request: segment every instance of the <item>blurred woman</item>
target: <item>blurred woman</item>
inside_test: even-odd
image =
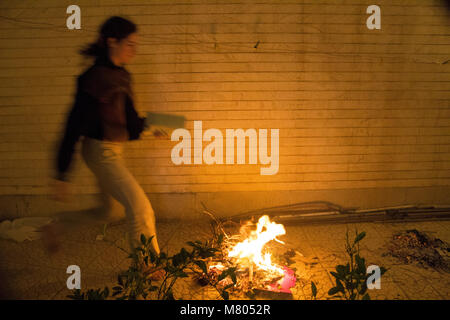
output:
[[[134,23],[124,18],[114,16],[104,22],[100,29],[98,40],[81,51],[84,56],[95,57],[95,63],[77,78],[77,91],[74,104],[67,120],[64,136],[59,146],[57,157],[57,173],[55,177],[55,198],[63,202],[66,198],[69,186],[67,175],[77,141],[82,137],[82,156],[86,164],[95,176],[102,194],[103,210],[99,215],[103,214],[108,219],[114,217],[114,212],[120,205],[124,207],[129,227],[129,242],[132,249],[138,246],[141,233],[148,237],[153,236],[152,247],[157,255],[160,251],[156,236],[154,211],[144,191],[124,164],[123,155],[123,146],[126,141],[139,139],[142,132],[148,127],[144,118],[139,117],[134,107],[131,77],[125,66],[136,56],[137,38],[137,28]],[[162,133],[158,131],[153,134],[158,137],[162,137]]]

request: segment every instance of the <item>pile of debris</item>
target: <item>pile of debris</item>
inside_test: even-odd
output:
[[[254,299],[288,300],[293,299],[292,289],[300,279],[296,272],[298,263],[297,258],[304,258],[301,254],[290,248],[281,255],[273,254],[274,261],[287,263],[282,267],[285,275],[278,275],[260,270],[238,266],[236,272],[237,284],[228,291],[233,294],[235,298],[242,299],[249,298]],[[205,286],[209,283],[215,283],[224,270],[232,265],[224,261],[214,261],[217,263],[212,265],[208,268],[208,273],[201,276],[195,276],[194,278],[199,285]],[[228,277],[218,283],[218,289],[222,289],[232,284],[232,280]]]
[[[437,238],[434,238],[426,234],[415,229],[414,229],[392,235],[393,239],[387,244],[387,252],[383,255],[389,255],[399,259],[405,264],[415,263],[422,267],[430,267],[441,271],[450,272],[450,248],[447,243]]]
[[[224,224],[215,219],[214,215],[208,214],[213,219],[212,228],[213,239],[223,239],[217,242],[221,250],[207,262],[209,266],[207,272],[203,272],[201,276],[196,277],[197,283],[203,286],[213,283],[219,291],[225,289],[237,296],[245,295],[251,298],[288,299],[293,299],[291,288],[295,288],[298,278],[295,267],[287,267],[296,262],[296,257],[304,257],[301,253],[291,249],[286,250],[285,243],[276,237],[287,234],[284,226],[273,221],[266,215],[260,216],[257,222],[252,219],[237,224],[233,223],[233,228],[240,227],[232,232],[226,232]],[[233,285],[232,278],[235,284]]]

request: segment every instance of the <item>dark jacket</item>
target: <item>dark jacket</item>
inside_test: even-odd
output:
[[[126,125],[130,141],[139,139],[141,133],[145,128],[145,118],[139,117],[134,107],[130,73],[125,68],[114,65],[108,58],[98,58],[93,65],[77,78],[77,89],[74,103],[67,119],[63,138],[59,145],[56,162],[57,170],[56,179],[66,181],[68,180],[67,175],[73,155],[75,146],[81,136],[85,136],[103,141],[102,117],[105,117],[104,112],[108,112],[108,102],[110,98],[114,93],[119,92],[124,95],[124,99],[119,99],[125,103]]]

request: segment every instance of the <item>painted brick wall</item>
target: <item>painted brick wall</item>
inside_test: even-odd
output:
[[[66,9],[73,1],[14,1],[0,1],[0,194],[9,207],[22,196],[45,198],[48,193],[56,142],[60,139],[67,114],[73,100],[76,76],[91,64],[76,53],[79,48],[95,39],[98,26],[110,15],[122,15],[138,23],[140,44],[137,58],[127,68],[132,73],[139,112],[154,111],[184,115],[187,119],[187,128],[193,132],[193,120],[203,120],[203,129],[218,128],[225,135],[225,128],[279,128],[279,172],[268,177],[259,174],[262,164],[226,165],[174,165],[169,155],[176,142],[157,140],[145,135],[142,140],[127,143],[125,152],[127,165],[160,211],[170,211],[171,196],[193,195],[193,199],[178,202],[178,207],[197,207],[200,195],[204,195],[225,214],[228,207],[238,211],[264,205],[314,200],[335,200],[343,205],[374,206],[424,202],[447,203],[450,180],[450,72],[449,12],[441,0],[349,0],[345,1],[309,0],[208,1],[204,0],[143,1],[131,0],[76,1],[81,8],[82,30],[66,29]],[[72,167],[74,190],[80,197],[95,194],[98,190],[93,177],[77,150]],[[366,7],[375,3],[381,7],[381,30],[368,30]]]

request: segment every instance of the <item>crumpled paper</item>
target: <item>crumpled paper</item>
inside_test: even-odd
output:
[[[47,217],[31,217],[27,218],[21,218],[10,221],[11,220],[5,220],[0,223],[0,238],[13,240],[17,242],[22,242],[25,240],[30,240],[30,241],[38,239],[41,237],[41,232],[37,230],[53,221],[52,219]]]

